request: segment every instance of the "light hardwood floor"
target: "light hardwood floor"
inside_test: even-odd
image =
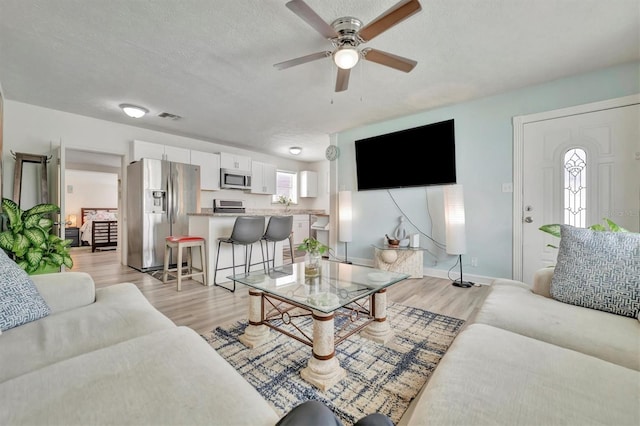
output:
[[[208,287],[192,280],[182,281],[182,291],[176,292],[175,281],[165,284],[149,275],[119,263],[120,253],[116,251],[91,252],[90,248],[81,247],[70,250],[75,265],[70,271],[87,272],[92,276],[98,288],[124,282],[134,283],[154,306],[178,325],[188,326],[200,334],[207,334],[216,327],[235,321],[248,318],[248,287],[238,284],[235,294],[219,287]],[[426,276],[421,279],[409,279],[388,288],[388,300],[395,302],[466,320],[472,317],[484,300],[490,287],[483,285],[465,289],[452,286],[450,281]]]

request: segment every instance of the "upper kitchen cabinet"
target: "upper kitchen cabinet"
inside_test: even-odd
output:
[[[200,166],[201,190],[220,190],[220,155],[218,154],[191,150],[191,164]]]
[[[157,159],[189,164],[191,156],[190,150],[166,145],[134,140],[131,145],[131,161],[137,161],[143,158]]]
[[[251,158],[246,156],[239,155],[221,152],[220,155],[220,167],[228,169],[236,169],[241,170],[250,171],[252,166]]]
[[[313,171],[300,171],[300,197],[318,197],[318,176],[317,172]]]
[[[275,165],[256,161],[253,160],[251,170],[252,174],[251,179],[251,193],[258,194],[276,194],[276,174],[277,169]]]

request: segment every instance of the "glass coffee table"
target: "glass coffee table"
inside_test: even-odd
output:
[[[312,347],[312,356],[301,373],[302,378],[324,391],[340,381],[346,374],[335,355],[335,345],[359,331],[362,336],[380,343],[386,343],[393,334],[386,316],[386,288],[409,277],[407,274],[348,264],[321,260],[320,275],[313,277],[305,276],[304,261],[274,268],[265,273],[261,270],[227,277],[250,287],[249,323],[239,340],[251,349],[270,340],[271,328]],[[312,317],[312,329],[301,324]]]

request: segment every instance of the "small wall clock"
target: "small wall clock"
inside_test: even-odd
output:
[[[336,160],[338,158],[340,153],[339,148],[335,145],[330,145],[326,148],[325,155],[327,159],[327,160],[332,161]]]

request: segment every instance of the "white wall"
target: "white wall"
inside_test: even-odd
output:
[[[118,175],[114,173],[108,173],[77,170],[66,170],[65,175],[65,219],[71,214],[76,214],[78,222],[76,226],[80,227],[81,223],[81,208],[117,208],[118,204]]]

